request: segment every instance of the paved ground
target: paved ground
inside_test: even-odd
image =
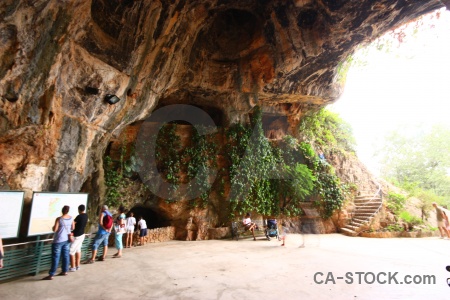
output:
[[[375,239],[346,237],[339,235],[306,235],[306,248],[298,248],[303,238],[299,235],[288,235],[287,246],[282,248],[279,241],[256,240],[219,240],[188,242],[176,241],[148,245],[125,250],[122,258],[113,260],[114,249],[110,249],[108,260],[90,265],[83,265],[81,270],[64,277],[56,277],[51,281],[39,280],[47,274],[34,277],[27,277],[8,283],[0,284],[0,299],[146,299],[332,299],[450,299],[450,287],[445,283],[450,274],[444,267],[450,264],[450,240],[442,240],[435,238],[411,239]],[[406,275],[434,275],[436,284],[400,284]],[[376,282],[372,284],[364,282],[364,276],[371,283],[374,277],[369,273],[397,273],[390,285],[388,275],[378,275],[382,284]],[[348,285],[345,281],[347,272],[353,272],[353,283]],[[357,272],[366,272],[359,285]],[[315,284],[314,277],[323,284]],[[323,276],[314,274],[322,272]]]

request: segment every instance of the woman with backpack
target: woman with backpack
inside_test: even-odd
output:
[[[106,258],[108,247],[108,241],[111,230],[112,229],[113,221],[111,213],[108,210],[108,206],[103,204],[102,210],[99,216],[98,230],[94,239],[92,246],[92,254],[91,258],[87,263],[91,264],[95,262],[95,260],[99,246],[102,245],[104,246],[103,255],[97,259],[100,261],[104,261]]]

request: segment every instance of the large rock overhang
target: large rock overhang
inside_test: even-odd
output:
[[[119,133],[126,125],[145,118],[164,103],[181,103],[221,110],[228,123],[242,121],[256,104],[261,104],[269,114],[283,113],[293,125],[303,113],[335,101],[343,90],[337,68],[357,46],[366,43],[390,29],[444,5],[439,0],[410,1],[406,0],[362,1],[329,0],[253,1],[248,0],[156,1],[106,0],[76,1],[25,1],[5,0],[0,3],[0,171],[1,188],[66,191],[95,190],[102,175],[102,155],[111,136]],[[104,102],[105,94],[115,94],[122,100],[112,106]]]

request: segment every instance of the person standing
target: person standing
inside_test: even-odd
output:
[[[446,238],[446,239],[450,238],[450,234],[445,225],[444,218],[444,213],[442,208],[437,205],[437,203],[433,202],[432,204],[436,211],[437,220],[437,224],[441,235],[440,239]],[[444,237],[444,232],[446,235],[446,237]]]
[[[140,230],[140,246],[144,245],[145,243],[144,239],[147,235],[147,225],[145,219],[144,220],[142,216],[139,219],[138,226]]]
[[[73,272],[80,269],[81,251],[82,244],[84,240],[85,236],[85,228],[88,220],[88,216],[85,212],[85,205],[81,204],[78,208],[78,216],[74,220],[75,227],[73,231],[74,239],[70,246],[70,261],[71,267],[69,271]]]
[[[3,245],[1,235],[0,237],[0,269],[3,268],[3,259],[5,255],[4,254]]]
[[[319,150],[319,155],[318,155],[321,160],[325,161],[325,156],[322,150]]]
[[[124,213],[125,209],[123,206],[120,206],[118,210],[120,215],[116,218],[115,223],[115,245],[118,252],[112,256],[115,258],[121,258],[122,254],[123,244],[123,233],[126,231],[125,226],[125,219],[126,217]]]
[[[92,249],[92,256],[88,263],[93,264],[95,260],[99,246],[103,244],[104,248],[102,258],[101,256],[98,260],[103,262],[106,258],[108,247],[108,242],[112,227],[113,222],[112,221],[112,216],[108,209],[108,205],[103,205],[102,210],[99,216],[98,221],[99,221],[98,226],[98,230],[93,242]]]
[[[128,248],[131,248],[132,243],[133,239],[133,235],[136,223],[136,219],[134,218],[134,214],[135,213],[131,212],[128,214],[130,215],[126,220],[126,245],[124,245]]]
[[[57,268],[59,263],[60,257],[62,258],[62,262],[61,267],[62,271],[59,275],[66,276],[69,266],[69,248],[70,244],[69,240],[69,236],[71,232],[74,227],[74,223],[72,217],[68,214],[70,207],[66,205],[62,209],[62,216],[55,219],[55,223],[52,229],[55,232],[52,245],[52,259],[51,266],[48,277],[42,278],[45,280],[52,280]]]

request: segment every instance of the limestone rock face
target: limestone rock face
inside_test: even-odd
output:
[[[351,154],[344,155],[340,153],[326,153],[326,160],[335,168],[336,174],[343,182],[349,183],[353,184],[358,187],[358,193],[366,195],[373,195],[377,191],[379,187],[383,187],[384,182],[377,182],[374,177],[369,171],[359,160],[355,155]],[[384,191],[388,190],[383,188],[382,190]]]
[[[164,1],[98,0],[51,0],[47,1],[3,0],[0,4],[0,182],[2,189],[63,191],[68,192],[91,191],[91,205],[97,205],[103,194],[101,182],[103,178],[102,156],[109,141],[127,125],[150,115],[155,108],[170,104],[191,104],[201,108],[220,111],[222,125],[245,120],[253,106],[260,103],[267,112],[286,116],[291,130],[305,112],[336,100],[342,89],[338,67],[358,44],[364,43],[389,29],[420,15],[443,6],[439,0],[410,1],[402,0],[371,1],[311,0],[269,1],[265,0],[180,0]],[[104,102],[106,94],[117,95],[121,100],[113,105]]]

